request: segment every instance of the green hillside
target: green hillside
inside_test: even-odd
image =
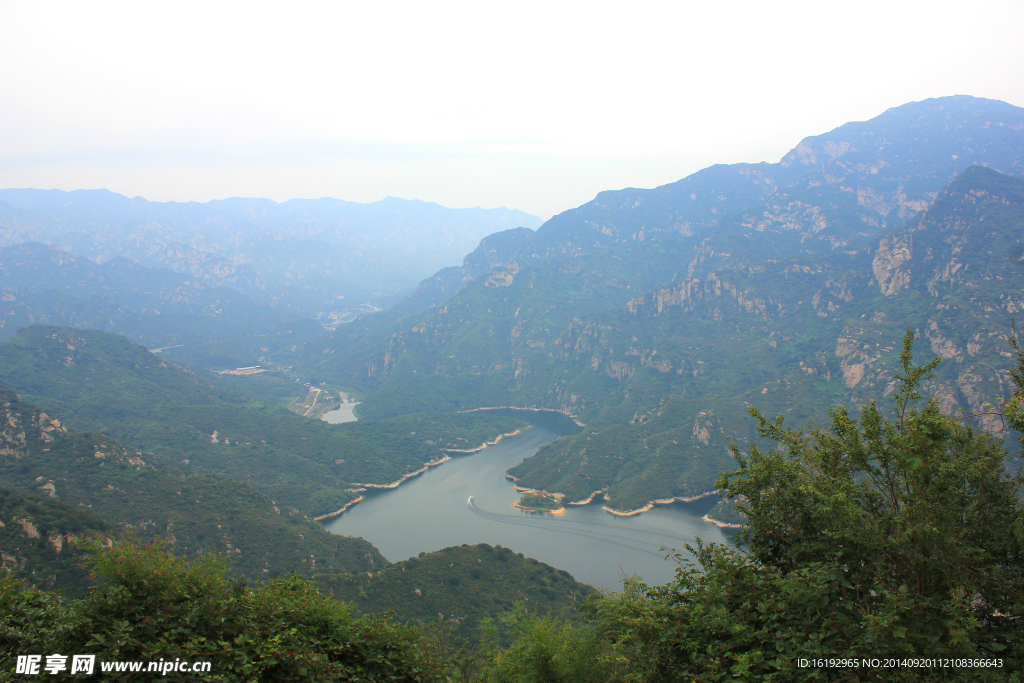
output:
[[[401,621],[428,625],[440,621],[453,625],[457,633],[472,640],[479,640],[481,622],[513,609],[515,603],[523,603],[530,614],[566,619],[575,616],[584,599],[595,591],[589,586],[575,581],[570,574],[506,548],[480,544],[447,548],[395,563],[380,571],[316,576],[316,583],[320,590],[343,602],[351,603],[358,612],[366,614],[392,612]]]
[[[87,538],[113,533],[112,527],[91,512],[57,499],[0,488],[0,563],[7,577],[27,582],[49,590],[64,590],[69,595],[84,596],[88,585],[88,573],[82,565],[83,552],[72,542],[72,538]]]
[[[457,416],[411,415],[385,422],[333,425],[296,416],[270,397],[280,392],[296,391],[291,381],[255,380],[251,385],[259,398],[250,398],[238,391],[243,385],[235,377],[221,388],[213,379],[185,371],[119,336],[102,332],[33,325],[0,345],[0,377],[27,400],[62,416],[77,429],[101,432],[146,453],[166,471],[186,475],[199,473],[246,483],[268,495],[282,509],[294,509],[311,518],[333,512],[358,495],[348,490],[358,483],[385,485],[448,455],[447,449],[474,448],[498,435],[526,426],[522,420],[483,413]]]
[[[164,469],[161,460],[96,432],[81,432],[69,427],[54,415],[20,400],[13,392],[0,387],[0,424],[5,425],[0,437],[0,487],[46,496],[55,499],[40,515],[48,534],[80,527],[102,529],[109,535],[129,529],[141,538],[162,538],[168,540],[176,552],[195,556],[216,552],[226,554],[236,571],[253,578],[266,578],[296,571],[309,576],[319,571],[374,570],[389,564],[371,544],[361,539],[333,535],[292,509],[276,503],[251,485],[200,474],[184,474],[176,468]],[[46,560],[38,570],[41,586],[52,580]],[[66,510],[88,512],[88,525]],[[40,559],[38,554],[25,556],[31,561]],[[60,582],[74,582],[74,574]],[[37,568],[25,565],[30,574]]]
[[[422,555],[375,572],[324,575],[312,582],[296,576],[248,583],[228,578],[217,556],[187,561],[162,548],[123,541],[91,544],[87,561],[98,582],[84,599],[70,601],[0,577],[0,676],[7,677],[18,655],[43,652],[89,652],[101,663],[127,660],[211,662],[213,675],[224,680],[320,680],[509,683],[669,682],[761,680],[1018,681],[1023,659],[1020,585],[1024,570],[1022,474],[1006,472],[1007,451],[999,439],[944,416],[937,400],[922,401],[920,391],[939,359],[920,366],[913,362],[913,332],[902,339],[893,418],[888,418],[872,403],[857,420],[846,405],[833,407],[826,427],[794,429],[751,412],[769,448],[734,449],[736,468],[718,481],[747,523],[738,536],[741,549],[696,543],[691,557],[676,554],[676,578],[660,587],[629,579],[622,593],[593,596],[575,613],[584,590],[566,574],[501,548],[464,546]],[[1024,427],[1024,353],[1018,353],[1004,417],[1018,434]],[[386,616],[358,616],[352,612],[389,608],[410,625],[398,626]],[[481,617],[498,614],[501,630],[488,626]]]

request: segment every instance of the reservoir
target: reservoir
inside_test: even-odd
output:
[[[531,514],[511,507],[519,498],[504,472],[557,438],[564,430],[540,420],[533,428],[473,454],[458,457],[405,482],[396,489],[363,492],[366,499],[324,525],[331,533],[363,537],[375,545],[390,562],[400,561],[419,554],[457,545],[483,543],[500,545],[570,572],[577,580],[619,591],[623,575],[638,575],[649,584],[662,584],[672,580],[676,566],[661,548],[673,548],[685,554],[684,545],[699,536],[706,542],[731,543],[730,533],[700,519],[719,501],[717,495],[691,503],[673,503],[633,517],[616,517],[601,509],[600,495],[588,506],[568,506],[565,516]]]
[[[353,412],[358,403],[354,401],[344,393],[340,393],[341,405],[337,408],[324,414],[321,419],[331,424],[338,424],[356,421],[357,419]]]

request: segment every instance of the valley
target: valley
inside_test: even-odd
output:
[[[565,514],[555,518],[527,514],[512,507],[520,499],[504,472],[561,435],[571,433],[572,424],[557,426],[550,423],[548,427],[537,426],[470,455],[460,455],[389,491],[366,491],[366,499],[324,526],[331,532],[368,539],[389,559],[398,560],[440,548],[485,542],[498,544],[568,571],[578,580],[606,589],[620,588],[622,576],[638,575],[655,584],[669,581],[676,566],[666,560],[661,548],[682,550],[697,534],[712,542],[730,543],[728,536],[701,520],[718,499],[664,507],[653,513],[621,520],[608,515],[597,501],[589,505],[569,505]]]
[[[248,230],[250,199],[192,207],[131,201],[106,193],[60,193],[0,191],[9,206],[3,220],[4,329],[15,335],[3,345],[2,377],[31,401],[53,406],[81,429],[98,429],[144,450],[164,451],[180,470],[246,481],[311,518],[335,513],[368,488],[389,487],[454,454],[468,453],[518,424],[480,407],[505,406],[569,414],[582,427],[506,468],[515,485],[579,501],[597,498],[611,516],[634,516],[673,501],[684,503],[710,494],[720,473],[732,467],[728,444],[759,441],[746,411],[749,405],[797,424],[823,419],[826,406],[889,393],[898,338],[909,325],[946,361],[928,387],[947,413],[974,412],[1009,391],[1004,338],[1017,308],[1015,255],[1024,249],[1016,228],[1024,215],[1022,181],[991,169],[1022,172],[1024,114],[1002,103],[960,97],[904,105],[873,119],[804,140],[778,164],[715,166],[656,190],[611,191],[532,230],[522,227],[491,233],[454,268],[443,268],[399,302],[316,321],[292,317],[297,310],[275,302],[252,265],[227,266],[225,249]],[[470,216],[418,205],[363,206],[324,203],[260,205],[265,225],[281,225],[282,238],[301,228],[325,240],[355,244],[356,214],[376,225],[387,211],[428,212],[433,229]],[[114,342],[97,364],[77,358],[91,333],[14,333],[18,326],[51,319],[78,327],[96,327],[160,346],[158,363]],[[191,240],[185,261],[145,246],[142,234]],[[107,409],[115,389],[81,390],[99,375],[120,381],[116,394],[127,405],[114,420]],[[306,419],[347,426],[343,432],[290,425],[280,407]],[[42,244],[14,244],[25,236],[110,259],[102,264]],[[238,368],[207,382],[210,364]],[[43,356],[64,365],[28,372]],[[99,241],[96,225],[121,225]],[[996,421],[983,416],[977,426],[998,433]],[[281,472],[282,448],[293,452],[286,470]],[[925,154],[939,143],[949,155]]]
[[[940,396],[946,413],[973,412],[1007,394],[1010,320],[1018,309],[1021,197],[1024,117],[1020,109],[970,97],[910,104],[802,142],[778,164],[715,166],[664,188],[603,193],[594,201],[553,218],[535,232],[513,230],[486,238],[458,272],[440,271],[389,316],[363,318],[310,345],[296,365],[366,393],[361,414],[377,419],[425,408],[458,411],[488,404],[557,409],[588,425],[582,434],[549,446],[510,472],[522,485],[578,499],[602,489],[613,511],[626,514],[661,500],[693,498],[713,489],[717,474],[733,466],[728,443],[756,441],[749,405],[798,425],[824,419],[827,406],[889,395],[899,341],[908,325],[945,360],[928,391]],[[938,143],[949,155],[925,153]],[[978,425],[998,432],[992,419]]]
[[[639,604],[669,610],[660,623],[684,623],[675,605],[697,600],[725,622],[751,605],[721,607],[735,578],[793,609],[842,593],[857,590],[873,627],[846,615],[850,643],[902,608],[906,593],[885,583],[920,557],[864,578],[884,561],[862,549],[890,538],[861,509],[927,530],[945,502],[930,498],[924,521],[902,517],[943,481],[977,525],[992,524],[991,541],[965,533],[946,555],[977,541],[979,558],[1005,557],[996,586],[1019,586],[1021,457],[1018,436],[1023,362],[1014,321],[1024,307],[1024,109],[998,101],[958,96],[909,103],[800,141],[777,163],[714,165],[663,187],[600,192],[593,200],[545,221],[510,209],[449,209],[427,202],[233,199],[203,203],[151,202],[103,191],[0,190],[0,556],[6,577],[92,600],[103,590],[80,565],[106,553],[158,552],[163,561],[223,562],[222,579],[275,588],[286,582],[365,619],[391,610],[401,623],[452,634],[467,647],[525,642],[516,622],[590,638]],[[994,625],[1014,608],[1004,594],[987,593]],[[951,453],[973,460],[917,477]],[[943,583],[943,601],[989,591],[988,583],[962,595]],[[819,545],[843,560],[821,565]],[[708,634],[702,651],[726,639]],[[862,527],[877,535],[849,540]],[[940,456],[918,454],[944,443]]]

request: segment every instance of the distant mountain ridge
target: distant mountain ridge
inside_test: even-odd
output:
[[[14,335],[21,328],[35,324],[53,324],[120,333],[151,348],[167,348],[172,355],[176,350],[180,361],[221,369],[287,359],[305,342],[324,334],[323,327],[311,320],[295,320],[288,312],[257,301],[231,287],[167,269],[147,267],[120,255],[101,264],[38,242],[0,247],[0,342]]]
[[[509,209],[451,209],[429,202],[391,198],[367,204],[331,199],[295,199],[280,203],[267,199],[235,198],[204,203],[150,202],[140,197],[130,198],[104,190],[54,190],[0,189],[0,246],[39,241],[100,262],[124,255],[145,265],[168,268],[215,285],[224,285],[305,316],[397,292],[445,266],[455,264],[486,235],[517,226],[538,227],[541,219]]]

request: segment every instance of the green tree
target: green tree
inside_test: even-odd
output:
[[[903,343],[893,419],[886,419],[874,402],[864,407],[858,423],[843,406],[830,409],[831,427],[812,429],[809,434],[785,428],[780,417],[772,424],[754,409],[761,435],[779,445],[766,453],[752,444],[748,458],[733,449],[740,468],[721,477],[720,484],[750,518],[739,539],[759,562],[785,572],[826,562],[844,575],[845,599],[857,601],[864,612],[893,634],[887,651],[909,655],[948,655],[1021,656],[1019,620],[1008,615],[1023,613],[1024,561],[1019,525],[1024,513],[1018,494],[1024,479],[1006,471],[1007,452],[1000,440],[945,417],[934,399],[921,406],[920,387],[938,363],[937,359],[920,368],[913,365],[913,334],[908,330]],[[966,619],[975,626],[966,630],[950,626]]]
[[[295,575],[250,585],[243,580],[227,578],[225,560],[215,555],[191,562],[166,552],[164,548],[125,541],[108,548],[93,544],[89,561],[98,584],[86,599],[69,603],[6,579],[0,581],[0,678],[12,671],[16,654],[69,653],[97,655],[97,661],[211,661],[210,681],[344,681],[417,683],[437,679],[435,663],[425,656],[419,630],[397,626],[384,617],[354,617],[349,608],[318,592],[313,584]]]
[[[904,340],[893,418],[886,418],[875,402],[863,408],[858,421],[843,406],[830,409],[830,426],[795,430],[752,409],[761,436],[775,443],[768,451],[751,444],[748,456],[732,447],[739,468],[720,477],[718,485],[749,519],[738,540],[745,552],[697,543],[694,561],[677,554],[680,567],[674,582],[657,588],[631,581],[623,595],[597,604],[615,660],[629,666],[628,681],[969,680],[1020,680],[1018,671],[1024,666],[1024,585],[1022,476],[1007,472],[1007,451],[999,440],[943,415],[934,400],[923,402],[920,390],[938,361],[917,368],[913,363],[913,335],[909,330]],[[800,666],[800,659],[884,657],[965,657],[1003,666],[874,670]],[[1014,428],[1024,428],[1024,354],[1018,353],[1017,391],[1004,412]]]
[[[603,637],[601,625],[588,621],[569,622],[528,614],[524,603],[518,603],[513,610],[502,617],[503,624],[514,633],[514,641],[508,650],[498,650],[497,628],[492,628],[491,637],[484,642],[489,645],[488,660],[475,679],[484,683],[609,683],[620,680],[617,671],[622,666],[608,655],[608,643]]]

